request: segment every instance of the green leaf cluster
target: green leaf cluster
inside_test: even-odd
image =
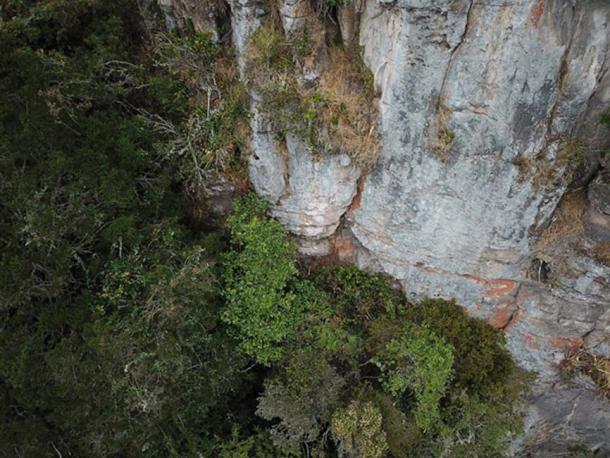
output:
[[[223,313],[223,320],[236,329],[236,334],[241,341],[240,348],[248,355],[254,357],[262,364],[268,364],[281,358],[283,351],[282,345],[301,318],[302,306],[293,292],[288,290],[288,285],[298,272],[294,259],[295,247],[288,239],[286,232],[278,221],[266,218],[263,214],[266,204],[263,199],[251,193],[244,198],[236,202],[235,213],[229,217],[227,224],[232,236],[232,241],[238,249],[227,255],[227,262],[225,294],[227,299],[227,306]]]
[[[452,346],[425,327],[410,326],[400,337],[388,342],[375,358],[374,362],[382,372],[381,385],[392,396],[399,398],[409,388],[414,391],[417,402],[417,407],[414,415],[417,426],[425,432],[437,427],[440,422],[440,401],[445,392],[452,374],[454,359]]]
[[[382,429],[382,415],[377,406],[371,402],[352,401],[348,406],[335,412],[332,419],[331,428],[338,441],[339,445],[340,456],[346,456],[358,458],[382,458],[385,454],[388,448],[386,440],[385,433]]]

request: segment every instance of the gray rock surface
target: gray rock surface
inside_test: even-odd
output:
[[[453,274],[472,274],[488,279],[517,278],[531,249],[531,233],[548,220],[568,182],[558,177],[558,183],[537,183],[537,173],[550,166],[560,176],[562,166],[556,158],[596,89],[608,52],[608,5],[589,3],[586,9],[571,6],[570,2],[549,2],[538,18],[537,2],[431,2],[423,1],[399,1],[390,9],[370,1],[362,18],[361,39],[367,59],[382,87],[381,107],[384,147],[378,166],[365,182],[360,207],[353,217],[353,232],[360,242],[388,264],[405,285],[417,284],[421,294],[435,285],[420,282],[416,265]],[[439,121],[454,133],[443,159],[434,147]],[[524,161],[534,163],[531,171],[523,172],[515,162],[518,156]],[[439,286],[445,294],[456,295],[443,282]],[[471,300],[458,294],[463,303]]]
[[[607,438],[599,433],[600,425],[610,424],[610,404],[607,400],[601,399],[595,395],[593,382],[587,378],[581,378],[568,383],[557,383],[551,390],[545,389],[533,393],[530,398],[531,404],[527,427],[534,433],[525,437],[521,446],[536,451],[528,456],[551,457],[588,456],[576,454],[577,449],[582,453],[586,450],[600,453],[596,456],[607,456]],[[569,454],[571,447],[573,454]],[[563,437],[562,441],[556,440]]]
[[[288,134],[286,138],[286,145],[289,153],[288,158],[288,179],[287,186],[282,196],[277,200],[272,212],[293,234],[314,239],[328,237],[334,233],[338,226],[341,218],[351,203],[356,193],[356,181],[360,175],[360,171],[346,154],[334,155],[326,155],[319,159],[314,158],[305,142],[293,135]],[[254,176],[253,183],[258,178]]]
[[[607,172],[596,177],[589,185],[587,194],[589,204],[585,216],[586,220],[585,227],[587,237],[594,242],[610,244],[610,171],[605,171]]]
[[[262,132],[254,135],[253,146],[255,153],[250,160],[250,178],[258,193],[268,198],[273,203],[272,212],[293,234],[312,239],[318,239],[332,236],[339,224],[341,218],[351,203],[356,193],[356,184],[360,172],[347,155],[329,155],[316,160],[305,143],[294,135],[287,135],[286,142],[287,157],[283,157],[276,144]]]

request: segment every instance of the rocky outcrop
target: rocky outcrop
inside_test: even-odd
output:
[[[531,399],[530,440],[521,445],[535,447],[540,457],[564,450],[567,442],[578,442],[610,454],[610,404],[596,395],[589,384],[560,381],[558,365],[567,349],[580,345],[605,356],[610,350],[610,178],[599,153],[609,147],[610,131],[597,121],[610,104],[610,6],[606,0],[367,0],[358,0],[337,11],[332,23],[324,25],[309,0],[282,0],[276,3],[259,0],[230,0],[232,39],[243,76],[249,38],[269,16],[276,14],[287,36],[314,23],[318,42],[334,32],[351,53],[362,47],[364,60],[374,76],[383,146],[374,167],[362,167],[346,154],[319,154],[296,135],[277,136],[256,91],[252,91],[250,178],[256,190],[271,201],[274,215],[300,239],[304,253],[322,255],[332,252],[341,259],[394,276],[412,300],[425,296],[453,297],[471,313],[504,330],[516,361],[539,374]],[[321,51],[301,68],[300,84],[313,84],[325,70],[327,56]]]
[[[575,399],[591,398],[583,387],[557,388],[557,366],[570,346],[586,345],[608,355],[610,292],[610,269],[573,245],[561,271],[549,263],[543,265],[554,273],[552,284],[528,273],[536,256],[534,246],[574,176],[573,161],[579,161],[573,143],[580,132],[589,131],[584,143],[599,147],[602,140],[591,133],[592,106],[610,106],[608,71],[610,7],[603,2],[529,1],[519,2],[458,2],[396,1],[389,6],[369,1],[361,19],[361,42],[365,47],[365,56],[382,90],[381,108],[384,148],[376,169],[365,179],[359,208],[348,219],[352,233],[367,252],[365,266],[372,257],[377,267],[398,279],[411,297],[431,296],[454,297],[472,313],[505,330],[511,350],[521,365],[539,374],[533,405],[532,433],[539,453],[555,450],[558,443],[577,440],[610,453],[605,438],[610,430],[608,403],[598,398],[590,414],[573,414]],[[587,212],[598,236],[604,229],[600,199],[592,198]],[[540,439],[549,420],[566,426],[562,434],[549,434],[546,441]],[[562,398],[562,409],[549,407]],[[581,246],[590,243],[580,237]]]
[[[346,154],[314,157],[314,151],[303,139],[291,133],[280,137],[265,113],[264,107],[256,91],[252,91],[252,111],[251,126],[253,133],[251,145],[253,153],[250,159],[250,178],[257,192],[271,201],[273,214],[294,234],[307,239],[326,239],[333,234],[356,193],[356,183],[361,171]],[[268,4],[234,0],[232,6],[233,40],[244,79],[250,76],[244,73],[244,63],[247,56],[246,41],[261,23],[261,17],[272,14]],[[317,23],[317,18],[309,0],[287,0],[277,5],[285,35],[290,35],[303,28],[306,24]],[[309,80],[318,78],[319,70],[305,66],[302,79]],[[322,33],[322,28],[318,27],[318,33]]]
[[[170,30],[175,28],[184,29],[192,26],[195,30],[209,32],[216,40],[220,39],[217,19],[223,15],[223,6],[222,2],[211,2],[195,0],[158,0],[158,4],[164,14],[166,25]]]
[[[342,216],[350,205],[356,193],[356,181],[361,173],[346,154],[327,156],[317,159],[313,157],[307,145],[294,135],[287,135],[285,146],[288,154],[284,157],[272,149],[264,149],[254,155],[250,162],[251,180],[258,192],[269,198],[274,203],[273,214],[294,234],[305,238],[318,240],[331,236],[337,228]],[[284,170],[285,174],[278,174],[278,170]],[[277,167],[269,164],[280,162]]]

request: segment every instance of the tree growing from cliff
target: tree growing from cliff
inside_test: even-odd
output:
[[[227,261],[225,295],[227,299],[227,306],[223,313],[223,320],[234,327],[236,336],[240,341],[240,349],[261,363],[267,365],[281,358],[285,341],[291,334],[302,315],[302,304],[288,286],[297,273],[294,257],[295,247],[288,239],[285,231],[278,221],[270,219],[265,216],[268,204],[262,199],[252,193],[236,202],[234,212],[229,218],[227,223],[235,250],[227,254]]]

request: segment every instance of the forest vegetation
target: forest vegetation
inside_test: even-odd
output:
[[[306,269],[284,227],[270,216],[267,201],[244,191],[226,222],[207,214],[205,187],[220,175],[243,180],[248,109],[246,94],[230,65],[231,49],[203,33],[166,31],[154,11],[144,10],[133,0],[6,0],[0,8],[0,455],[8,457],[274,457],[501,456],[523,428],[519,402],[529,377],[513,363],[500,331],[468,316],[454,302],[429,299],[413,305],[382,276],[365,273],[349,265]]]

